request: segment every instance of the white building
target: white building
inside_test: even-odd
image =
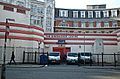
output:
[[[3,0],[1,1],[0,2],[0,52],[1,50],[0,55],[0,63],[2,63],[3,55],[2,57],[4,50],[4,43],[6,26],[9,26],[9,33],[7,41],[6,58],[6,63],[9,62],[9,61],[11,57],[11,52],[14,51],[15,53],[15,58],[16,62],[22,62],[23,51],[38,51],[38,43],[41,43],[41,47],[43,47],[44,37],[44,29],[41,27],[36,26],[32,25],[30,25],[30,0]],[[16,21],[8,21],[8,23],[6,23],[6,19],[13,19]]]

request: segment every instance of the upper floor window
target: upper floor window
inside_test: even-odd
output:
[[[13,3],[15,1],[13,0],[8,0],[8,3]]]
[[[52,15],[52,8],[53,7],[49,6],[47,8],[47,15],[50,14],[48,15]]]
[[[38,10],[37,5],[31,5],[31,12],[35,13],[39,11]]]
[[[101,23],[100,22],[96,22],[96,27],[101,27]]]
[[[44,13],[44,9],[42,7],[38,7],[38,13],[44,14],[42,13]]]
[[[109,22],[104,22],[104,27],[109,27]]]
[[[109,11],[103,11],[103,16],[105,17],[109,17]]]
[[[88,18],[93,18],[93,11],[88,11]]]
[[[81,18],[85,18],[85,11],[81,11]]]
[[[76,21],[73,22],[73,27],[78,27],[78,22]]]
[[[78,11],[73,11],[73,18],[78,18]]]
[[[82,28],[86,27],[85,24],[85,22],[81,22],[81,27],[84,27]]]
[[[14,8],[12,7],[6,6],[5,5],[3,9],[6,10],[10,11],[14,11]]]
[[[111,17],[116,17],[117,15],[117,10],[111,10]]]
[[[67,23],[66,22],[64,19],[60,24],[59,22],[59,26],[66,27],[68,27],[70,25]]]
[[[62,17],[68,17],[68,10],[59,10],[59,16]]]
[[[95,14],[96,18],[100,18],[101,17],[100,14],[101,16],[100,12],[101,11],[95,11]]]
[[[93,27],[93,22],[90,22],[89,25],[89,27]]]
[[[22,1],[17,1],[17,3],[16,4],[20,6],[24,6],[25,8],[26,3],[25,2],[27,1],[23,0],[20,0]]]

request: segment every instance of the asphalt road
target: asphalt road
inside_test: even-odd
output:
[[[79,67],[75,65],[51,65],[47,67],[37,67],[33,68],[35,67],[30,68],[29,66],[29,68],[25,67],[8,67],[6,70],[6,79],[120,79],[120,70],[111,69],[107,68],[108,69],[104,68],[103,69],[99,68],[88,68],[83,66]]]

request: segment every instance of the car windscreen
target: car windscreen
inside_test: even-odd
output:
[[[81,53],[81,56],[91,56],[91,53]]]
[[[59,56],[59,53],[49,53],[49,56]]]
[[[77,57],[79,55],[76,53],[68,53],[68,56]]]

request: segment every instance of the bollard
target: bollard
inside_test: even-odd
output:
[[[78,65],[79,67],[81,62],[80,61],[80,53],[78,53]]]
[[[92,54],[90,54],[90,66],[92,66]]]
[[[37,52],[35,50],[35,65],[36,63],[36,56]]]
[[[97,64],[99,67],[99,54],[97,54]]]
[[[23,63],[24,65],[25,57],[25,51],[23,51]]]
[[[103,61],[103,52],[102,55],[102,66],[104,66]]]
[[[116,54],[114,52],[114,65],[116,68]]]

